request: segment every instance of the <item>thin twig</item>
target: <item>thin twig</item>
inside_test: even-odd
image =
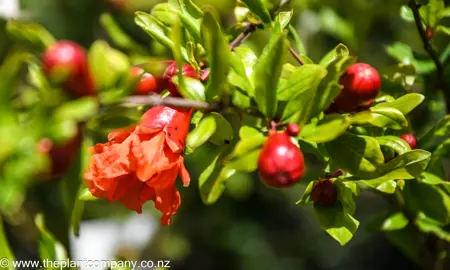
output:
[[[216,110],[215,105],[211,104],[205,102],[192,100],[179,97],[166,97],[164,98],[157,94],[153,94],[148,96],[130,96],[124,99],[122,102],[125,103],[140,105],[161,106],[172,106],[184,108],[193,108],[201,110]]]
[[[230,44],[230,48],[232,51],[241,44],[255,31],[256,31],[256,27],[254,24],[250,24],[247,29],[239,34]]]
[[[304,62],[300,57],[295,51],[292,47],[289,47],[289,51],[293,57],[297,60],[300,65],[304,65]]]
[[[436,67],[436,71],[438,79],[438,86],[443,93],[445,97],[446,101],[447,112],[450,112],[450,90],[445,88],[444,77],[444,66],[440,61],[437,52],[433,49],[429,39],[427,37],[426,32],[423,26],[419,11],[419,7],[415,0],[409,0],[408,4],[413,14],[416,26],[423,44],[424,49],[428,54],[434,63]]]

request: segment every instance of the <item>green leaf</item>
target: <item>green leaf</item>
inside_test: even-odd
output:
[[[174,49],[175,45],[173,41],[169,39],[167,34],[168,30],[163,28],[155,17],[147,13],[139,11],[135,13],[135,23],[140,27],[154,39],[166,47],[172,50]],[[189,62],[189,58],[185,49],[182,47],[181,52],[184,60]]]
[[[366,136],[353,135],[353,134],[347,132],[335,140],[324,144],[332,162],[334,164],[338,167],[350,173],[355,176],[365,177],[369,177],[380,173],[380,168],[384,162],[384,157],[379,145],[378,141],[374,138]],[[345,151],[341,150],[345,148]]]
[[[447,225],[450,220],[450,196],[437,186],[423,183],[415,181],[407,181],[403,189],[405,204],[408,209],[416,212],[420,211],[424,213],[427,217],[434,219]]]
[[[289,34],[291,35],[295,43],[296,47],[300,54],[300,58],[305,61],[304,57],[308,58],[304,55],[306,54],[306,49],[304,44],[297,32],[295,28],[294,28],[291,23],[288,27]]]
[[[226,148],[213,147],[209,152],[211,163],[203,164],[205,167],[200,175],[199,180],[199,187],[202,200],[205,204],[209,205],[215,203],[220,197],[223,193],[225,189],[225,181],[235,173],[235,170],[226,165],[227,166],[223,166],[220,161],[223,155],[226,151]]]
[[[414,22],[414,17],[412,12],[410,8],[406,5],[402,5],[400,9],[400,14],[401,18],[408,22]]]
[[[256,149],[260,148],[264,144],[267,139],[266,137],[258,135],[254,135],[256,136],[250,136],[242,138],[236,145],[233,151],[230,155],[229,157],[231,158],[235,158],[240,157]]]
[[[441,13],[444,9],[445,8],[444,1],[442,0],[429,0],[428,4],[420,7],[419,11],[422,19],[426,25],[433,28],[441,19],[442,18]]]
[[[231,124],[225,117],[218,113],[214,112],[210,113],[210,114],[214,119],[216,123],[216,130],[214,134],[210,137],[209,141],[215,145],[220,146],[228,144],[230,144],[233,139],[234,135],[234,131],[232,126]]]
[[[45,260],[56,261],[64,260],[68,257],[64,247],[61,243],[57,241],[53,235],[48,232],[44,224],[44,218],[42,214],[38,214],[35,218],[35,224],[39,232],[38,237],[38,249],[41,260]],[[59,267],[49,268],[50,269],[59,269]]]
[[[321,61],[321,65],[326,66],[328,72],[326,76],[322,80],[319,86],[312,106],[311,117],[314,117],[318,115],[323,111],[328,108],[339,93],[343,87],[339,83],[340,78],[344,74],[348,67],[356,61],[355,57],[348,56],[348,50],[344,45],[340,44],[332,51],[325,56]]]
[[[410,113],[415,108],[422,103],[425,98],[423,95],[415,93],[411,93],[403,96],[395,100],[395,101],[379,103],[372,108],[392,108],[396,109],[402,113],[404,115],[406,115]]]
[[[5,233],[4,226],[4,222],[2,218],[0,218],[0,256],[2,259],[2,261],[12,262],[14,259],[14,255],[11,250]],[[8,265],[6,268],[2,263],[2,269],[13,270],[15,269],[12,265]]]
[[[276,20],[279,24],[281,28],[281,29],[285,29],[288,26],[293,15],[293,10],[285,12],[285,11],[280,12],[276,18]]]
[[[271,17],[268,10],[264,4],[264,1],[262,0],[242,0],[243,3],[258,17],[266,24],[269,24],[271,21]]]
[[[226,165],[229,168],[239,172],[251,172],[256,170],[257,168],[257,160],[258,160],[261,149],[257,149],[240,156],[228,162]]]
[[[440,177],[431,173],[427,172],[423,172],[422,174],[417,180],[423,183],[430,185],[450,185],[450,182],[444,180]]]
[[[359,222],[355,219],[349,214],[344,211],[343,207],[339,204],[335,204],[334,206],[330,207],[326,207],[314,206],[315,213],[321,226],[330,236],[336,240],[343,246],[349,242],[353,237],[357,230],[359,226]]]
[[[0,68],[0,103],[1,107],[5,109],[9,107],[9,103],[12,95],[15,91],[12,91],[19,82],[19,73],[24,63],[31,58],[31,55],[27,53],[19,51],[15,51],[6,56]]]
[[[352,123],[357,124],[368,124],[379,127],[400,130],[408,126],[408,122],[404,115],[398,110],[393,108],[387,107],[370,107],[370,113],[367,111],[365,111],[355,114],[352,119]]]
[[[351,189],[343,182],[339,179],[336,179],[333,183],[337,190],[338,194],[338,199],[341,203],[342,206],[345,212],[351,215],[353,215],[354,214],[356,209],[356,205],[353,198],[353,193]]]
[[[351,124],[350,120],[347,116],[339,115],[327,115],[316,123],[311,123],[303,127],[298,137],[312,142],[321,143],[329,142],[334,140],[340,136],[345,133]]]
[[[425,233],[429,233],[433,234],[439,238],[444,240],[448,242],[450,242],[450,232],[444,229],[445,224],[443,224],[426,216],[422,213],[419,213],[418,217],[416,218],[415,222],[417,226],[421,231]]]
[[[246,70],[238,55],[234,52],[231,52],[229,55],[230,71],[228,75],[228,80],[230,84],[239,88],[245,92],[246,94],[250,96],[254,96],[254,89],[252,84],[249,78],[246,73]]]
[[[180,5],[184,11],[184,6],[186,11],[190,16],[191,16],[196,19],[198,19],[202,18],[204,13],[203,12],[201,9],[190,0],[183,0]]]
[[[274,33],[271,38],[268,45],[264,49],[254,69],[253,78],[253,83],[255,86],[255,99],[261,112],[269,118],[271,118],[276,114],[277,98],[277,94],[276,89],[285,59],[286,53],[285,34],[281,33]]]
[[[353,24],[337,14],[335,10],[329,7],[323,7],[319,13],[320,23],[322,30],[338,39],[343,41],[353,47],[355,43],[355,33]]]
[[[6,27],[9,35],[16,39],[20,41],[26,42],[43,50],[56,41],[55,39],[45,28],[38,24],[29,22],[21,22],[14,20],[8,20]]]
[[[446,115],[431,129],[423,136],[418,140],[418,144],[424,149],[433,149],[435,148],[449,138],[450,130],[450,115]]]
[[[384,136],[380,137],[376,137],[377,140],[381,146],[384,146],[389,148],[393,150],[399,155],[401,155],[411,150],[411,148],[407,142],[400,138],[396,136]]]
[[[297,205],[302,206],[306,205],[310,202],[312,201],[311,194],[313,187],[315,183],[315,181],[311,181],[308,185],[303,193],[303,194],[299,201],[296,202]]]
[[[419,60],[414,57],[414,54],[410,46],[406,44],[398,42],[396,42],[391,45],[385,47],[386,51],[389,55],[397,60],[403,64],[409,65],[410,64],[414,65],[415,69],[419,74],[424,73],[429,73],[435,71],[436,68],[432,60]]]
[[[173,77],[173,82],[177,87],[178,85],[178,89],[183,97],[193,100],[201,101],[205,101],[205,88],[201,81],[197,79],[183,76],[184,85],[184,89],[180,84],[179,81],[179,77]]]
[[[77,195],[78,200],[85,201],[95,201],[100,199],[92,195],[88,188],[87,188],[83,185],[81,185],[79,191]]]
[[[297,68],[286,78],[287,82],[277,89],[277,96],[279,100],[288,101],[295,98],[299,97],[303,93],[309,90],[315,93],[315,90],[318,86],[321,80],[326,76],[327,72],[326,68],[319,65],[311,64],[306,64],[298,68]]]
[[[215,119],[212,115],[208,115],[201,120],[195,129],[194,129],[190,132],[189,133],[186,140],[186,146],[190,151],[195,149],[202,145],[210,139],[216,131],[217,127],[217,124]]]
[[[112,87],[123,74],[127,73],[130,67],[130,62],[127,56],[121,52],[110,47],[104,40],[99,40],[93,43],[88,53],[89,57],[89,66],[93,72],[94,80],[98,89],[102,90],[106,90]]]
[[[438,25],[435,30],[436,32],[440,32],[446,34],[446,35],[450,35],[450,27],[447,27],[442,25]]]
[[[207,55],[209,61],[210,73],[206,89],[206,100],[209,102],[217,101],[220,97],[225,88],[225,86],[229,69],[229,50],[227,42],[219,24],[211,12],[205,12],[201,27],[202,39]]]
[[[379,191],[384,193],[391,194],[395,193],[395,191],[397,187],[397,182],[393,180],[384,181],[368,180],[363,180],[360,182],[362,182],[375,189]]]
[[[409,89],[413,86],[416,79],[416,71],[414,65],[410,64],[404,64],[400,63],[395,65],[379,68],[378,71],[382,77],[383,91],[389,93],[396,93],[405,91],[405,89]],[[418,95],[417,93],[412,95]]]
[[[401,230],[405,228],[409,224],[409,220],[406,218],[402,212],[398,212],[394,213],[390,212],[383,212],[377,216],[371,223],[372,223],[370,226],[372,231],[392,231]]]
[[[58,107],[54,112],[55,119],[60,120],[68,120],[81,121],[85,121],[96,114],[99,108],[99,104],[96,98],[92,97],[84,97],[76,100],[67,102]]]
[[[253,127],[247,126],[245,125],[241,127],[239,131],[239,137],[242,139],[247,138],[245,137],[261,136],[261,137],[264,136],[259,130]]]

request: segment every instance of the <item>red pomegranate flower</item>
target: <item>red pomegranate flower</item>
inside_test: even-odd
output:
[[[143,204],[149,200],[153,200],[157,209],[163,213],[161,224],[166,225],[171,224],[171,216],[175,214],[181,203],[181,197],[175,186],[175,180],[179,174],[185,187],[189,185],[190,177],[185,167],[182,153],[189,128],[190,118],[193,111],[178,108],[163,106],[158,106],[150,109],[143,115],[139,124],[114,131],[109,134],[107,143],[94,145],[91,150],[93,154],[91,158],[89,169],[84,176],[87,187],[94,196],[112,201],[119,201],[128,208],[141,214]]]

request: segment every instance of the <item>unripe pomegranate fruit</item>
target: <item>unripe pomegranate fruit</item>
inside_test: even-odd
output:
[[[147,95],[152,92],[158,93],[162,90],[160,86],[161,84],[158,79],[153,76],[152,74],[148,73],[142,68],[138,66],[135,66],[131,68],[130,72],[132,77],[135,78],[139,76],[141,76],[140,80],[135,86],[135,90],[134,94],[139,95]]]
[[[300,127],[296,124],[295,123],[291,123],[286,126],[286,133],[290,136],[294,137],[298,135],[300,131]]]
[[[178,75],[178,69],[177,64],[175,61],[171,61],[173,62],[167,67],[165,72],[163,76],[163,78],[170,93],[175,96],[179,96],[180,95],[176,85],[173,82],[173,77]],[[184,62],[182,72],[183,76],[194,78],[199,78],[198,74],[197,73],[193,67],[185,63]]]
[[[416,149],[417,145],[417,140],[415,136],[413,134],[409,133],[404,133],[406,134],[403,134],[399,137],[408,143],[410,145],[411,149]]]
[[[314,203],[315,204],[321,206],[330,206],[334,204],[337,200],[337,190],[333,183],[330,179],[321,179],[321,180],[313,185],[313,187],[311,193],[311,197]]]
[[[91,75],[89,71],[87,53],[81,46],[71,41],[58,41],[47,48],[44,52],[41,58],[44,72],[51,81],[55,83],[61,83],[66,90],[71,94],[78,97],[96,94],[95,93],[94,87]]]
[[[59,177],[65,174],[70,168],[81,146],[82,142],[82,134],[80,126],[79,127],[77,133],[73,138],[66,142],[62,144],[54,144],[49,138],[44,138],[39,141],[37,145],[37,150],[42,154],[48,155],[50,159],[51,163],[51,168],[48,174],[43,175],[47,178],[52,178]]]
[[[350,66],[340,80],[340,84],[343,85],[343,89],[339,94],[334,101],[334,105],[338,112],[344,113],[345,112],[352,112],[359,109],[362,106],[367,106],[367,102],[369,102],[379,94],[381,85],[381,79],[376,69],[369,65],[364,63],[357,63]]]
[[[269,186],[277,188],[284,188],[292,186],[295,182],[299,181],[305,172],[304,158],[300,149],[294,144],[292,142],[288,134],[284,132],[272,132],[269,136],[260,153],[258,161],[258,173],[263,183]]]

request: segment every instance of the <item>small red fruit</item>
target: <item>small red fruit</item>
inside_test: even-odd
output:
[[[46,138],[41,139],[37,144],[37,148],[38,152],[46,155],[50,158],[51,164],[51,169],[48,174],[44,175],[48,178],[54,178],[62,176],[69,170],[78,152],[81,147],[82,141],[82,133],[79,127],[77,134],[71,139],[63,144],[59,144],[55,145],[50,139]]]
[[[416,149],[417,145],[417,140],[415,136],[413,134],[409,133],[404,133],[406,134],[403,134],[399,137],[408,143],[410,145],[411,149]]]
[[[88,60],[86,52],[81,46],[71,41],[58,41],[47,48],[44,52],[41,58],[44,72],[52,82],[63,84],[63,87],[68,90],[70,94],[80,97],[95,94],[94,86],[88,65]]]
[[[320,182],[315,183],[313,186],[311,193],[311,197],[314,203],[315,204],[321,206],[330,206],[334,204],[337,200],[337,190],[333,183],[330,179],[322,179],[318,181]]]
[[[381,86],[381,79],[376,69],[369,65],[364,63],[357,63],[350,66],[340,80],[340,84],[343,85],[343,89],[339,94],[334,101],[337,111],[342,112],[354,112],[361,105],[375,98],[379,94]]]
[[[178,75],[178,69],[177,64],[175,61],[171,61],[173,62],[167,67],[163,77],[164,80],[167,85],[167,89],[169,90],[171,94],[175,96],[179,96],[180,95],[176,85],[173,82],[173,77]],[[194,78],[199,78],[199,77],[195,69],[191,66],[185,63],[183,63],[183,71],[182,69],[183,76]]]
[[[435,32],[433,28],[427,28],[425,32],[427,39],[429,40],[433,38],[435,34]]]
[[[294,137],[298,135],[300,131],[300,129],[298,125],[294,123],[291,123],[286,126],[286,133],[290,136]]]
[[[300,149],[294,144],[292,142],[289,136],[284,132],[273,132],[269,136],[260,153],[258,161],[258,173],[263,183],[269,186],[277,188],[286,188],[292,186],[295,182],[299,181],[305,172],[304,158]]]
[[[141,76],[140,80],[135,86],[135,90],[134,94],[139,95],[147,95],[152,92],[159,93],[163,90],[159,87],[160,83],[159,83],[157,78],[156,78],[151,74],[144,71],[144,69],[138,66],[133,66],[130,71],[133,78],[135,78],[139,76]]]

